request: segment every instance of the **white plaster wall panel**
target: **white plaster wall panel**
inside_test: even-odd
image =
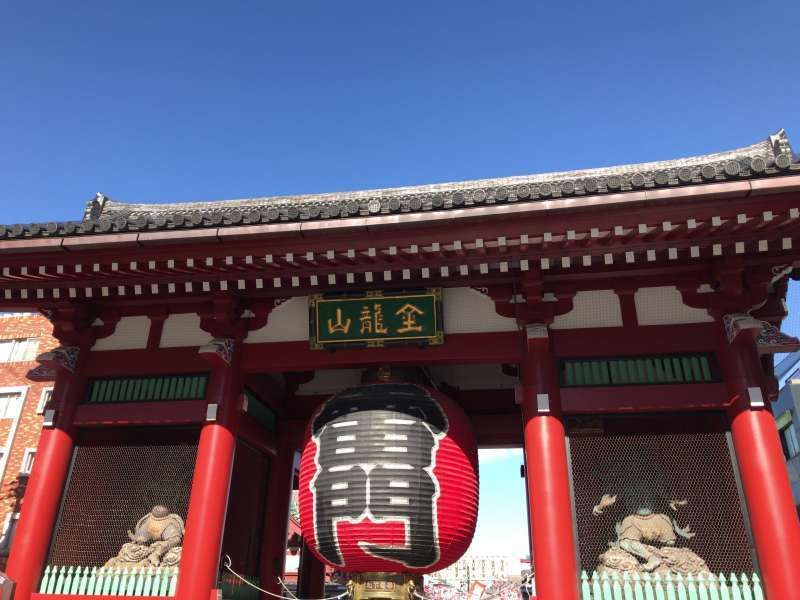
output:
[[[713,322],[713,319],[707,310],[690,307],[684,304],[679,290],[674,286],[661,286],[657,287],[640,288],[634,296],[637,313],[637,318],[640,325],[688,324],[692,323]]]
[[[519,382],[517,378],[504,374],[500,365],[488,364],[477,364],[475,365],[444,365],[428,367],[433,380],[438,384],[445,382],[455,387],[466,390],[501,389],[513,389]]]
[[[206,344],[212,339],[210,334],[201,329],[200,324],[200,316],[195,313],[181,313],[179,314],[172,314],[167,317],[164,322],[160,344],[162,348],[194,346],[200,346]]]
[[[443,297],[444,328],[445,334],[454,333],[516,331],[518,328],[515,320],[497,314],[494,303],[490,297],[472,288],[444,288]]]
[[[99,339],[92,348],[93,351],[123,350],[136,349],[143,349],[147,347],[148,338],[151,322],[147,316],[130,316],[120,318],[113,334],[105,338]]]
[[[309,340],[309,325],[308,298],[304,296],[289,299],[273,309],[265,326],[249,333],[244,343],[255,343]]]
[[[314,375],[313,379],[307,383],[300,385],[297,392],[298,395],[334,394],[348,387],[360,385],[363,371],[362,369],[339,369],[337,370],[317,370]]]
[[[571,329],[617,327],[623,326],[623,322],[619,298],[613,290],[593,290],[591,291],[581,291],[576,293],[573,300],[573,309],[564,315],[556,316],[551,326],[552,329]]]

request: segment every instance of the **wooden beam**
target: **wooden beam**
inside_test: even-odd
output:
[[[618,386],[575,388],[562,388],[560,392],[562,407],[565,414],[581,414],[651,412],[662,412],[704,410],[721,410],[728,405],[729,400],[724,383],[702,384],[631,386],[627,387]]]
[[[643,354],[686,352],[715,352],[721,325],[714,323],[679,325],[660,325],[618,328],[602,328],[571,330],[551,330],[554,350],[558,357],[603,357]]]
[[[178,401],[142,402],[95,404],[83,404],[78,407],[73,423],[79,427],[93,427],[143,425],[168,425],[201,423],[205,421],[207,403],[206,399],[198,401]]]
[[[394,346],[377,349],[373,348],[328,350],[311,350],[307,341],[252,344],[244,344],[243,371],[250,372],[306,371],[310,369],[327,369],[379,365],[424,365],[454,363],[459,364],[518,363],[521,349],[518,332],[472,333],[445,335],[445,344],[425,347],[407,346]]]
[[[209,371],[208,364],[198,355],[196,346],[186,348],[164,348],[154,351],[145,349],[139,350],[128,350],[91,352],[86,364],[86,375],[90,377],[108,377],[118,375],[141,375],[148,374],[152,375],[186,373],[200,373]]]
[[[478,447],[497,447],[522,446],[523,435],[523,424],[521,415],[518,410],[512,413],[492,415],[473,415],[469,417],[475,433]]]

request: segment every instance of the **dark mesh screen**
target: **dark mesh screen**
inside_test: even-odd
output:
[[[568,423],[579,549],[582,568],[590,571],[598,567],[598,556],[608,548],[608,542],[616,539],[614,524],[644,505],[674,518],[681,527],[690,524],[697,536],[688,540],[679,537],[676,546],[689,548],[705,559],[713,572],[752,572],[754,568],[748,534],[744,522],[737,485],[722,416],[717,414],[695,413],[691,414],[616,417],[569,418]],[[617,502],[600,516],[593,516],[592,509],[604,494],[617,495]],[[673,512],[669,505],[670,500],[688,500],[688,504]]]
[[[186,520],[197,447],[197,432],[184,430],[167,430],[128,429],[116,431],[105,430],[93,439],[81,439],[75,451],[73,463],[50,553],[48,564],[61,565],[102,566],[109,558],[116,556],[122,544],[128,541],[127,531],[134,529],[137,521],[155,505],[163,504]]]

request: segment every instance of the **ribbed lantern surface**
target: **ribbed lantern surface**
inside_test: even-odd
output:
[[[301,460],[299,501],[302,533],[307,545],[324,562],[346,572],[374,572],[378,571],[423,573],[435,571],[455,562],[467,549],[474,533],[478,508],[478,475],[476,442],[469,421],[459,406],[443,395],[424,386],[408,383],[375,383],[347,389],[328,399],[310,420]]]

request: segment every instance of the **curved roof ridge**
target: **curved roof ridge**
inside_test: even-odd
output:
[[[142,204],[118,202],[101,194],[87,204],[81,221],[0,225],[0,238],[56,237],[85,234],[204,227],[217,227],[294,221],[304,221],[356,216],[370,216],[454,209],[468,209],[473,206],[518,202],[532,202],[546,199],[590,195],[748,179],[800,172],[800,161],[792,150],[785,132],[781,129],[760,142],[731,150],[676,159],[578,170],[357,191],[251,198],[247,199],[163,204]]]
[[[778,147],[780,143],[789,148],[786,132],[782,129],[761,142],[730,150],[675,159],[574,170],[437,183],[395,187],[295,195],[268,196],[238,199],[173,203],[125,203],[106,198],[100,217],[121,210],[127,210],[133,213],[144,212],[171,212],[197,209],[199,204],[220,208],[237,208],[243,203],[274,202],[290,202],[294,203],[336,201],[344,199],[381,198],[419,193],[430,193],[465,190],[480,187],[507,186],[542,183],[548,181],[652,172],[664,169],[698,166],[710,163],[760,156],[766,160],[779,154]]]

